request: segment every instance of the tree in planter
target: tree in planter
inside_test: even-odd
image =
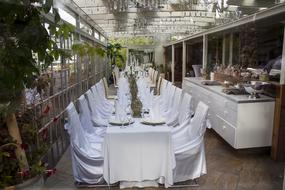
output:
[[[31,1],[21,0],[11,0],[9,1],[0,1],[0,90],[0,115],[11,136],[13,141],[17,146],[15,151],[16,156],[19,161],[20,170],[23,172],[30,169],[26,157],[24,149],[21,149],[22,141],[15,114],[20,107],[23,100],[23,92],[26,87],[30,87],[39,75],[39,70],[47,68],[52,62],[60,56],[69,57],[69,53],[58,48],[56,43],[51,36],[57,37],[67,37],[73,29],[69,24],[63,24],[59,25],[60,17],[56,9],[52,8],[55,15],[55,23],[49,26],[50,35],[47,31],[43,24],[44,22],[42,15],[42,13],[48,13],[52,7],[53,3],[53,0],[35,0]],[[39,62],[43,63],[40,69],[34,55],[36,54]]]

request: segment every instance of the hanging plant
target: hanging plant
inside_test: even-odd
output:
[[[77,55],[79,59],[79,65],[82,66],[83,64],[83,59],[86,57],[88,57],[91,62],[91,63],[95,63],[91,60],[97,55],[100,57],[104,57],[105,55],[105,50],[99,46],[93,46],[86,42],[82,43],[76,43],[72,45],[72,48],[73,54]],[[84,70],[87,71],[88,69]]]

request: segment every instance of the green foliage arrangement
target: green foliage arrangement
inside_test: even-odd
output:
[[[142,103],[140,101],[137,96],[138,90],[135,77],[133,76],[135,75],[131,75],[130,74],[129,79],[130,90],[132,98],[131,107],[133,112],[133,116],[136,117],[140,117],[142,107]]]
[[[99,46],[93,46],[86,42],[82,43],[76,43],[72,45],[72,49],[73,53],[79,55],[79,56],[81,59],[85,57],[83,56],[88,56],[89,58],[93,58],[97,55],[101,57],[104,57],[105,53],[106,53],[104,49]]]

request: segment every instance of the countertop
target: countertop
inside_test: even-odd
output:
[[[203,88],[215,93],[224,97],[232,101],[239,103],[247,103],[264,102],[268,102],[275,101],[275,99],[271,97],[260,94],[260,98],[255,99],[251,98],[249,98],[249,95],[229,95],[222,92],[222,90],[224,87],[220,85],[204,85],[200,83],[203,81],[204,81],[204,79],[199,77],[185,77],[183,83],[183,85],[187,85],[188,82],[192,83]]]

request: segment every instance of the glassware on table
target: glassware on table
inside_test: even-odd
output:
[[[121,128],[125,128],[124,124],[125,120],[125,116],[126,118],[125,113],[121,113],[125,111],[122,110],[119,115],[119,119],[121,123]]]
[[[130,124],[133,118],[133,112],[134,111],[130,110],[128,116],[127,114],[128,126],[130,126]]]
[[[141,112],[141,116],[143,120],[145,117],[145,108],[142,107]]]

